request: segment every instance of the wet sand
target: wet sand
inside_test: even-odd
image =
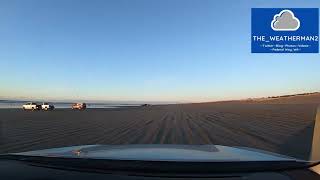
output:
[[[59,109],[47,112],[40,111],[34,112],[17,109],[0,109],[0,153],[17,152],[65,146],[88,144],[215,144],[231,146],[244,146],[266,150],[299,158],[308,159],[310,151],[316,108],[320,101],[320,94],[315,94],[312,99],[308,96],[308,101],[299,101],[295,98],[278,101],[242,101],[228,102],[154,106],[148,107],[139,107],[112,109],[88,109],[84,111],[73,111],[69,109]]]

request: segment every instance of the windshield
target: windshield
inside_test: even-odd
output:
[[[250,153],[257,152],[272,153],[302,160],[315,161],[320,160],[320,130],[317,125],[317,109],[320,104],[319,15],[320,2],[316,1],[279,1],[273,0],[262,3],[258,1],[162,0],[130,0],[87,1],[15,0],[0,2],[0,65],[1,69],[0,84],[0,154],[14,153],[72,146],[95,145],[161,144],[180,145],[215,145],[219,152],[207,159],[220,160],[224,159],[239,160],[250,148]],[[188,154],[188,159],[196,158],[192,151],[180,149],[173,158],[172,150],[163,150],[156,151],[162,158],[166,153],[173,159],[183,159],[183,154]],[[144,155],[142,148],[131,152],[123,151],[124,156],[136,159],[138,154]],[[201,161],[207,157],[199,154]],[[255,160],[264,159],[260,155]],[[113,154],[107,157],[120,157]]]

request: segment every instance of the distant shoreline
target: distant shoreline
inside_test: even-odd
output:
[[[103,109],[124,108],[135,107],[139,107],[142,105],[140,104],[112,104],[94,103],[87,103],[87,108],[91,109],[95,108],[96,109]],[[21,106],[27,102],[18,102],[4,101],[0,101],[0,109],[19,109],[23,107]],[[57,109],[70,109],[73,103],[68,103],[62,102],[64,103],[52,103],[55,107]],[[39,104],[41,104],[40,102]]]
[[[127,106],[129,107],[134,106],[140,106],[144,104],[160,105],[179,104],[188,104],[209,103],[213,103],[230,102],[234,102],[253,101],[251,102],[260,101],[266,101],[270,100],[288,98],[293,97],[304,96],[320,94],[320,91],[315,92],[311,92],[292,94],[273,96],[262,97],[248,98],[240,99],[228,100],[212,101],[192,102],[185,102],[167,103],[163,102],[161,103],[157,103],[145,102],[137,103],[138,101],[134,103],[128,103],[118,102],[120,103],[112,102],[98,102],[81,100],[69,101],[63,101],[54,100],[56,101],[51,100],[47,101],[33,100],[20,100],[4,99],[0,99],[0,109],[1,107],[1,103],[21,104],[19,105],[21,106],[25,103],[30,102],[34,102],[38,103],[47,102],[54,104],[65,105],[71,105],[76,102],[84,102],[88,105],[101,106],[120,107]]]

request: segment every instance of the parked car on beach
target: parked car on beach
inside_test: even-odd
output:
[[[54,109],[54,105],[44,102],[43,104],[42,102],[41,109],[43,110],[47,110],[45,111],[49,110],[53,110]]]
[[[23,110],[33,110],[31,111],[36,110],[40,110],[41,109],[41,105],[37,105],[39,104],[32,102],[28,102],[30,103],[27,103],[22,106]]]
[[[75,103],[72,105],[72,109],[77,110],[82,110],[86,109],[86,103]]]
[[[151,104],[143,104],[140,106],[145,107],[151,106]]]

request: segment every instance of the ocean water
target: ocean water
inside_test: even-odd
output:
[[[85,103],[87,104],[87,108],[114,108],[129,107],[133,107],[142,106],[139,104],[116,104],[98,103]],[[22,105],[28,102],[5,101],[0,101],[0,109],[9,108],[22,108]],[[56,108],[71,108],[71,107],[73,103],[61,102],[54,102],[49,104],[53,104],[55,107]],[[42,104],[41,102],[37,102],[38,104]]]

